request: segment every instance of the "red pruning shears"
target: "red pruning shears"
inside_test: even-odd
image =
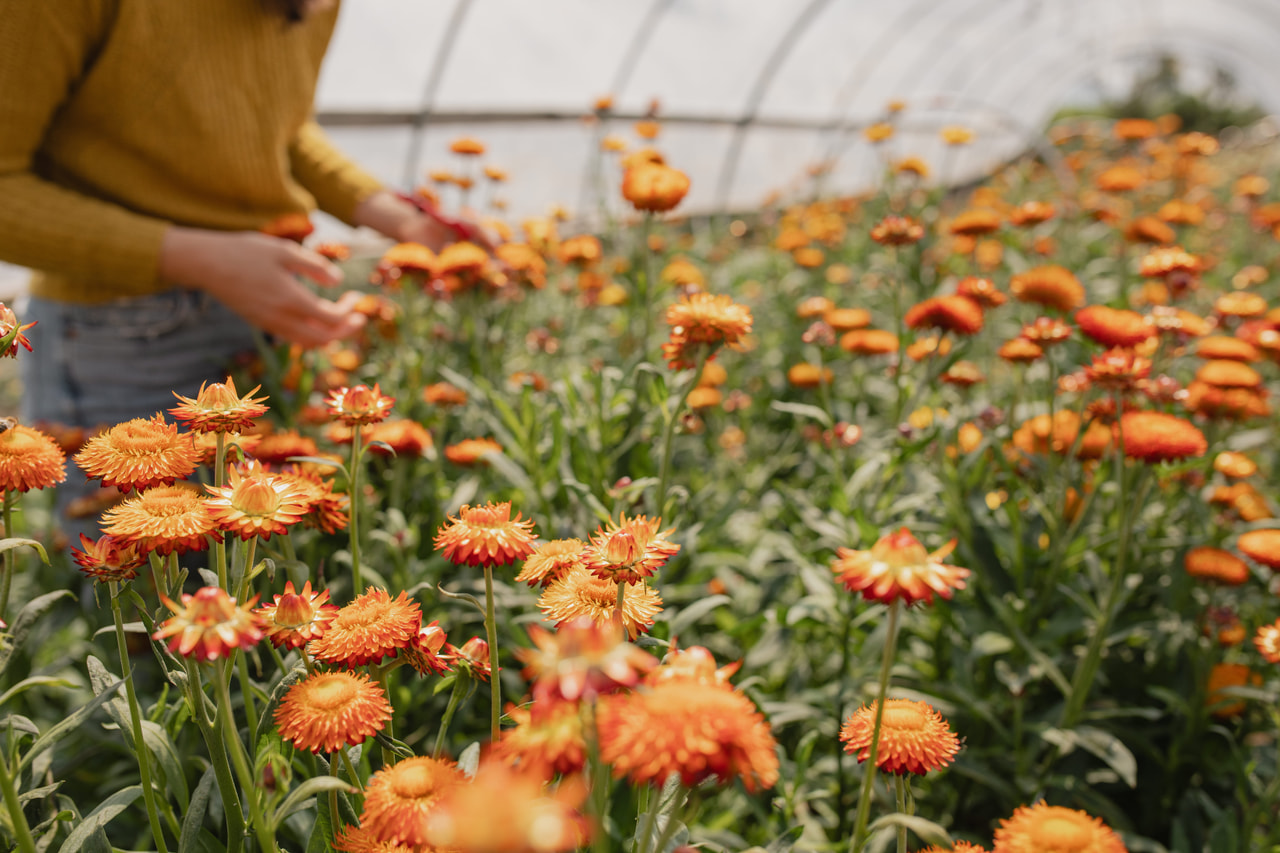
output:
[[[459,240],[471,242],[486,248],[490,245],[490,241],[479,227],[467,221],[453,218],[441,212],[435,204],[424,197],[399,193],[400,198],[413,204],[420,210],[451,230]]]

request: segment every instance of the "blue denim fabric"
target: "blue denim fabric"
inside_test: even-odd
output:
[[[35,351],[19,359],[23,390],[21,421],[29,425],[44,421],[87,428],[112,425],[138,417],[148,417],[177,405],[174,391],[193,398],[204,381],[225,381],[227,365],[239,354],[255,350],[252,329],[225,306],[205,294],[176,289],[145,297],[124,299],[93,305],[69,304],[29,296],[18,312],[23,322],[38,322],[27,334]],[[67,481],[58,491],[59,515],[73,499],[92,494],[98,487],[69,462]],[[96,534],[96,525],[66,524],[67,532]]]

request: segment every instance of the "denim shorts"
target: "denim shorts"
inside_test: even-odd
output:
[[[220,303],[203,293],[174,289],[152,295],[89,305],[64,303],[29,296],[18,312],[21,322],[39,322],[27,333],[34,350],[19,357],[23,391],[21,419],[26,425],[42,421],[82,427],[111,426],[133,418],[147,417],[177,405],[174,391],[193,398],[204,381],[225,381],[227,367],[238,355],[255,350],[253,332],[245,322]]]
[[[131,419],[165,412],[178,404],[173,392],[194,398],[203,382],[226,380],[227,368],[238,356],[255,351],[254,333],[249,325],[212,297],[193,291],[175,289],[143,297],[86,305],[27,297],[15,307],[21,323],[38,322],[27,334],[34,351],[19,353],[19,370],[23,388],[20,419],[26,426],[44,422],[88,429],[112,426]],[[66,511],[73,501],[96,493],[98,481],[88,481],[69,458],[66,482],[58,488],[57,503],[62,528],[75,539],[77,533],[97,536],[95,519],[67,519]]]

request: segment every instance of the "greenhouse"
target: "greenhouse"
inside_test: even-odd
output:
[[[0,844],[15,852],[784,853],[1223,853],[1280,851],[1280,415],[1280,88],[1275,71],[1280,6],[1268,0],[549,0],[187,0],[69,0],[70,4],[0,0],[0,445]]]

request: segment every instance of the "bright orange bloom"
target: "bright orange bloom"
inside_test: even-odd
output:
[[[684,172],[660,163],[645,163],[628,167],[624,173],[622,184],[622,196],[638,210],[658,213],[668,211],[676,207],[689,191],[690,179]]]
[[[883,771],[900,775],[910,773],[921,775],[951,763],[960,747],[959,740],[939,713],[927,703],[903,699],[889,699],[885,701],[875,766]],[[845,743],[844,752],[857,756],[861,763],[869,758],[877,707],[876,703],[860,707],[844,722],[838,738]]]
[[[927,178],[930,173],[928,165],[924,160],[919,157],[912,156],[904,158],[896,162],[893,166],[894,171],[899,174],[911,174],[921,178]]]
[[[1121,417],[1121,430],[1124,452],[1127,457],[1150,463],[1202,456],[1207,451],[1207,442],[1202,432],[1188,421],[1173,415],[1152,411],[1125,412]]]
[[[384,456],[388,455],[387,446],[397,457],[411,457],[424,455],[434,444],[429,431],[418,422],[406,419],[397,419],[382,422],[373,426],[365,436],[371,452]]]
[[[894,133],[894,126],[886,122],[881,122],[868,125],[863,132],[864,137],[873,144],[885,141],[891,138]]]
[[[378,383],[371,389],[364,385],[339,388],[331,392],[326,402],[331,417],[351,427],[361,426],[380,422],[390,414],[396,399],[382,394]]]
[[[426,819],[426,837],[432,848],[469,853],[566,853],[589,846],[589,824],[579,810],[585,800],[586,788],[580,783],[562,782],[554,793],[546,792],[542,776],[511,768],[502,762],[482,761],[474,779],[449,790],[431,809]],[[501,804],[501,819],[495,819],[495,804]]]
[[[228,376],[226,383],[203,384],[195,399],[173,393],[181,405],[168,410],[177,420],[186,422],[192,431],[202,433],[210,432],[237,433],[249,429],[253,424],[254,420],[267,412],[268,407],[261,404],[268,397],[252,398],[261,386],[256,387],[242,396],[237,392],[233,378]]]
[[[1012,445],[1027,455],[1042,455],[1050,452],[1065,454],[1075,446],[1081,425],[1080,418],[1073,410],[1059,409],[1051,418],[1049,414],[1036,415],[1021,424],[1011,437]],[[1112,430],[1098,420],[1091,420],[1076,452],[1077,459],[1099,459],[1110,445]]]
[[[171,485],[175,480],[187,477],[197,467],[199,456],[190,436],[178,432],[176,425],[166,424],[161,413],[156,413],[151,419],[137,418],[118,425],[89,439],[73,460],[92,478],[101,479],[103,486],[115,486],[123,492],[158,485]]]
[[[63,482],[66,478],[64,453],[55,440],[44,432],[16,423],[0,433],[0,491],[26,492],[32,489],[43,489]]]
[[[986,849],[980,846],[964,840],[959,840],[949,847],[941,847],[934,845],[925,848],[919,853],[989,853]]]
[[[598,722],[602,760],[612,765],[616,776],[625,776],[634,784],[662,785],[669,775],[677,773],[688,788],[714,776],[723,784],[738,776],[749,792],[773,788],[780,775],[775,743],[769,725],[748,697],[727,687],[686,680],[675,680],[658,684],[650,689],[608,698],[599,705]]]
[[[206,500],[193,490],[180,486],[158,486],[146,490],[105,512],[102,518],[102,531],[146,551],[155,551],[160,554],[184,553],[190,550],[204,550],[209,544],[208,536],[213,532],[215,525],[206,508]]]
[[[1218,335],[1202,338],[1197,343],[1195,354],[1202,359],[1229,360],[1244,362],[1255,362],[1260,360],[1262,356],[1258,348],[1254,344],[1236,337]]]
[[[586,544],[580,539],[560,539],[548,541],[537,546],[529,555],[515,581],[528,583],[531,587],[546,586],[563,578],[575,568],[581,565],[581,556]]]
[[[1132,166],[1124,165],[1116,165],[1105,170],[1095,177],[1095,185],[1104,192],[1124,192],[1133,190],[1142,186],[1145,180],[1140,171]]]
[[[374,271],[374,280],[379,283],[394,284],[406,275],[416,275],[429,278],[434,276],[438,258],[430,248],[418,243],[407,242],[395,244],[384,253]]]
[[[238,468],[230,468],[228,474],[228,484],[224,487],[205,486],[209,496],[205,505],[219,530],[236,534],[244,541],[258,536],[268,540],[272,534],[285,534],[289,526],[297,523],[310,509],[306,494],[291,480],[256,470],[245,474]]]
[[[612,520],[595,531],[582,555],[583,565],[598,577],[620,583],[634,584],[652,575],[680,550],[680,546],[667,538],[675,529],[660,531],[661,519],[641,515],[628,518],[624,512],[616,523]]]
[[[401,652],[406,661],[421,675],[425,676],[431,674],[442,675],[451,669],[450,662],[443,651],[447,645],[447,637],[437,620],[421,627],[417,635]]]
[[[1164,222],[1152,216],[1138,216],[1132,220],[1124,230],[1124,236],[1129,242],[1151,244],[1164,245],[1173,243],[1177,236],[1173,228]]]
[[[380,841],[406,844],[416,848],[428,844],[427,821],[432,811],[444,795],[463,782],[464,778],[454,764],[428,757],[415,757],[402,760],[373,774],[366,785],[364,809],[360,817],[361,825]]]
[[[1261,676],[1251,670],[1249,666],[1239,663],[1218,663],[1211,669],[1206,688],[1206,705],[1210,707],[1210,713],[1217,718],[1228,718],[1237,716],[1243,713],[1246,707],[1245,701],[1222,695],[1223,689],[1261,683]]]
[[[1068,340],[1075,328],[1058,317],[1040,316],[1030,323],[1023,325],[1019,336],[1042,347],[1046,347]]]
[[[262,619],[267,638],[276,648],[296,649],[323,635],[338,614],[338,606],[329,603],[329,592],[327,588],[313,593],[309,579],[297,593],[291,581],[287,581],[283,593],[274,596],[273,602],[260,607],[254,612]]]
[[[920,223],[909,217],[894,215],[889,215],[871,229],[870,235],[873,240],[879,244],[897,246],[914,244],[924,237],[924,228]]]
[[[1153,324],[1136,312],[1112,308],[1102,305],[1090,305],[1076,312],[1075,319],[1082,332],[1091,339],[1107,347],[1132,347],[1152,337],[1156,334]]]
[[[283,464],[291,457],[315,456],[319,454],[319,447],[313,439],[302,435],[294,429],[262,436],[253,450],[254,458],[265,464]]]
[[[961,335],[974,335],[983,328],[983,310],[979,303],[965,296],[957,295],[944,295],[927,299],[911,307],[907,312],[904,319],[905,325],[910,329],[927,328],[935,328]]]
[[[439,530],[434,541],[435,548],[444,552],[444,557],[457,565],[469,565],[506,566],[533,553],[536,536],[531,532],[534,524],[533,520],[522,521],[519,514],[512,520],[510,502],[473,507],[466,505],[461,507],[456,518],[451,516]]]
[[[538,625],[529,626],[529,635],[534,644],[533,648],[517,649],[516,655],[525,666],[523,676],[534,681],[533,692],[536,702],[560,699],[572,702],[636,685],[644,674],[658,664],[653,656],[624,641],[622,629],[614,623],[600,625],[585,616],[559,627],[554,634]]]
[[[666,308],[665,320],[671,328],[669,342],[663,345],[663,351],[670,367],[676,370],[692,368],[704,357],[709,357],[722,345],[735,346],[752,330],[753,318],[749,307],[733,302],[730,296],[699,292],[681,296],[678,302]]]
[[[968,387],[986,380],[978,366],[970,361],[961,360],[954,363],[940,376],[942,382],[962,387]]]
[[[277,474],[278,478],[291,482],[304,498],[308,507],[307,513],[303,518],[303,524],[331,534],[346,528],[349,518],[349,499],[347,495],[333,492],[333,480],[326,480],[319,472],[306,470],[297,465],[286,468]]]
[[[1150,360],[1136,354],[1135,350],[1119,347],[1114,347],[1094,357],[1084,371],[1089,382],[1101,388],[1129,392],[1137,390],[1150,373],[1151,365]]]
[[[973,140],[974,136],[974,131],[967,127],[960,125],[946,125],[940,131],[940,137],[945,144],[954,146],[967,144]]]
[[[422,399],[429,404],[445,407],[465,405],[468,399],[467,392],[447,382],[438,382],[423,388]]]
[[[821,367],[815,364],[805,362],[791,366],[788,370],[787,377],[790,384],[798,388],[808,389],[815,388],[823,384],[830,384],[834,378],[834,373],[831,368]]]
[[[1018,337],[1005,342],[999,349],[997,353],[1001,359],[1014,363],[1031,363],[1041,358],[1044,352],[1041,346],[1023,337]]]
[[[1030,806],[1021,806],[995,830],[992,853],[1068,853],[1126,853],[1126,848],[1119,836],[1099,819],[1080,811],[1049,805],[1042,801]]]
[[[949,227],[949,232],[954,235],[974,237],[992,233],[999,229],[1001,222],[1001,217],[997,211],[985,208],[972,208],[960,212],[952,221]]]
[[[488,682],[491,675],[491,669],[488,643],[480,637],[473,637],[461,647],[456,647],[451,644],[446,644],[441,658],[456,669],[466,673],[478,680]]]
[[[1249,577],[1248,565],[1231,553],[1222,549],[1205,546],[1199,546],[1189,550],[1184,557],[1184,566],[1188,574],[1201,579],[1215,581],[1228,585],[1237,586],[1246,582]]]
[[[568,238],[560,244],[558,252],[561,262],[567,264],[575,264],[581,266],[590,266],[601,260],[603,256],[603,248],[598,238],[592,235],[585,234]]]
[[[860,592],[867,600],[887,603],[900,598],[909,605],[918,601],[931,602],[935,593],[948,600],[956,589],[963,589],[970,570],[941,563],[955,547],[955,540],[931,554],[905,527],[881,537],[869,551],[838,548],[832,570],[850,592]]]
[[[342,853],[415,853],[415,847],[394,842],[381,842],[366,828],[346,825],[336,835],[333,841],[333,849]]]
[[[450,145],[450,150],[454,153],[467,156],[476,156],[483,155],[487,149],[481,141],[471,137],[461,137],[454,140]]]
[[[489,267],[490,256],[482,247],[468,241],[463,241],[447,245],[437,257],[436,272],[438,276],[454,276],[457,280],[451,289],[455,290],[472,283],[484,276]]]
[[[985,308],[999,307],[1007,302],[1007,296],[996,288],[993,282],[988,279],[975,276],[967,276],[958,282],[956,288],[957,295],[970,298]]]
[[[1142,260],[1140,266],[1140,275],[1149,278],[1167,278],[1178,273],[1185,276],[1198,274],[1203,268],[1202,260],[1197,256],[1189,253],[1178,246],[1152,249]]]
[[[1269,529],[1252,530],[1243,534],[1237,539],[1236,548],[1254,561],[1280,572],[1280,529]]]
[[[1239,479],[1250,477],[1257,473],[1258,469],[1257,463],[1243,453],[1232,451],[1224,451],[1216,454],[1213,465],[1214,470],[1230,478]]]
[[[598,577],[583,565],[579,565],[547,587],[539,598],[538,605],[547,621],[553,622],[557,627],[581,617],[591,618],[597,625],[613,622],[617,610],[618,582]],[[642,582],[629,589],[624,598],[621,621],[630,639],[634,639],[642,632],[647,632],[653,625],[655,615],[663,610],[661,596]]]
[[[1033,268],[1013,276],[1010,283],[1010,289],[1014,296],[1021,301],[1039,304],[1065,313],[1082,305],[1085,299],[1084,288],[1074,274],[1063,267],[1055,265],[1048,265]]]
[[[24,333],[37,323],[33,322],[20,325],[14,312],[6,305],[0,302],[0,344],[8,342],[0,353],[0,357],[16,358],[19,344],[29,352],[33,351],[30,341]]]
[[[100,582],[125,582],[138,576],[138,568],[147,562],[146,555],[138,550],[135,546],[109,535],[104,535],[95,541],[90,539],[84,534],[80,534],[81,550],[71,549],[71,555],[82,572]]]
[[[1054,206],[1050,203],[1038,201],[1028,201],[1023,203],[1010,212],[1009,219],[1011,223],[1017,226],[1028,227],[1052,219],[1056,213]]]
[[[845,333],[840,339],[839,344],[841,348],[851,353],[866,355],[884,355],[898,352],[899,346],[899,339],[895,334],[886,330],[874,329],[857,329]]]
[[[164,622],[151,637],[156,640],[167,640],[170,650],[184,657],[194,656],[201,663],[229,656],[236,648],[249,648],[264,637],[261,620],[252,610],[256,597],[241,606],[220,587],[203,587],[193,595],[183,594],[181,606],[162,595],[161,600],[175,615]]]
[[[1200,225],[1205,220],[1205,212],[1199,205],[1180,199],[1172,199],[1160,207],[1157,214],[1159,218],[1166,222],[1181,225]]]
[[[871,313],[865,309],[857,308],[839,308],[833,307],[823,313],[822,319],[836,332],[845,332],[864,329],[871,323]]]
[[[490,453],[502,453],[502,446],[492,439],[485,438],[467,439],[452,445],[446,446],[444,453],[446,458],[453,464],[462,465],[473,465],[484,460],[485,456]]]
[[[1122,141],[1137,140],[1144,140],[1155,136],[1158,131],[1156,123],[1148,119],[1134,118],[1118,119],[1113,126],[1112,131],[1115,138]]]
[[[1262,383],[1262,377],[1258,372],[1248,365],[1238,361],[1223,359],[1216,359],[1205,362],[1198,370],[1195,377],[1197,381],[1220,388],[1258,388]]]
[[[324,634],[310,643],[309,650],[315,657],[328,663],[351,667],[378,662],[393,655],[410,644],[418,635],[422,617],[418,603],[409,599],[404,590],[393,600],[386,591],[372,587],[340,609]]]
[[[522,707],[507,705],[506,716],[515,721],[515,727],[503,730],[500,740],[494,745],[493,756],[548,782],[555,774],[568,775],[581,771],[586,765],[586,746],[580,710],[577,703],[562,700],[553,699]]]
[[[1280,619],[1274,623],[1265,625],[1259,628],[1253,639],[1254,645],[1268,662],[1274,664],[1280,664]]]
[[[357,745],[383,729],[392,716],[392,709],[381,686],[366,675],[341,671],[313,673],[292,686],[281,700],[274,714],[276,728],[282,738],[302,750],[332,753],[346,746]]]
[[[1194,381],[1188,384],[1183,404],[1187,411],[1217,419],[1244,421],[1251,418],[1268,416],[1271,410],[1266,398],[1267,392],[1262,388],[1225,388],[1198,381]]]

